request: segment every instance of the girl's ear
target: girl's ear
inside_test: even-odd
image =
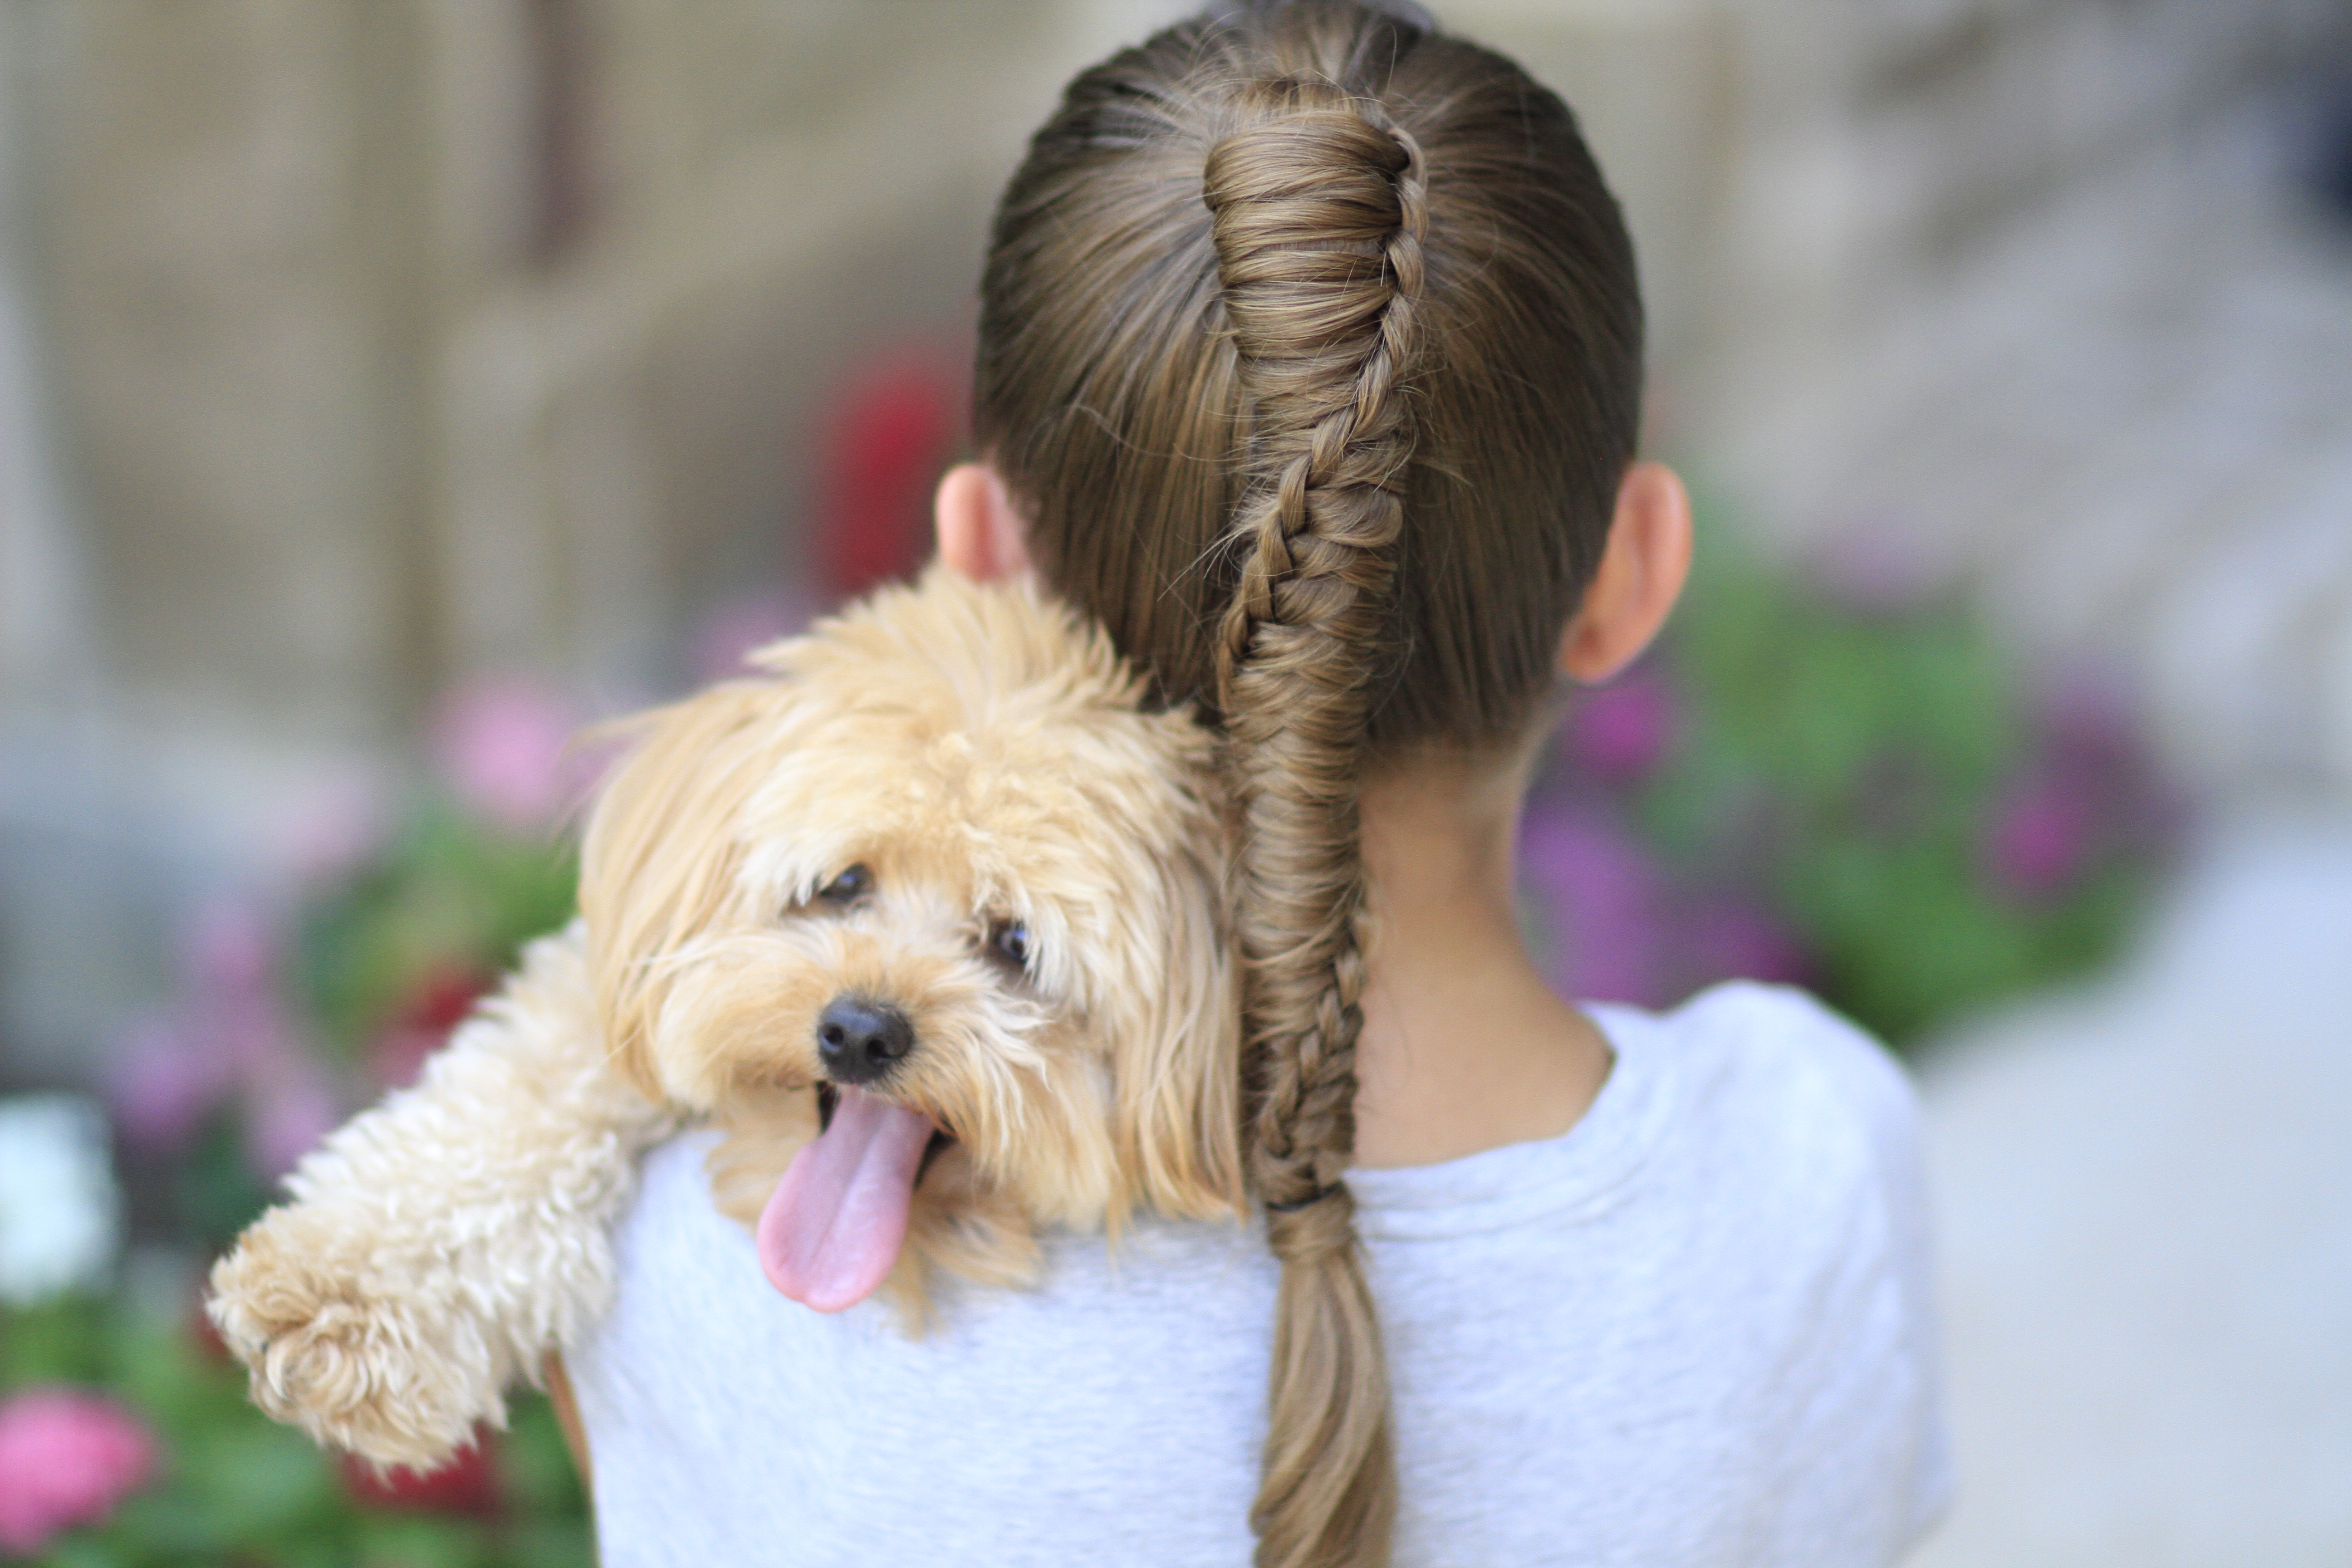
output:
[[[984,463],[966,463],[951,468],[942,478],[935,498],[935,526],[940,557],[954,569],[975,581],[987,582],[1025,574],[1031,569],[1024,526],[1003,479]]]
[[[1631,663],[1654,637],[1678,597],[1687,574],[1692,551],[1692,514],[1687,492],[1675,471],[1661,463],[1647,461],[1632,464],[1622,482],[1604,552],[1582,602],[1563,633],[1557,666],[1562,674],[1585,683],[1603,681]]]

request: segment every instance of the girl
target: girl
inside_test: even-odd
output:
[[[986,460],[949,474],[937,503],[942,554],[975,576],[1029,572],[1102,621],[1167,699],[1193,702],[1223,727],[1245,805],[1237,879],[1250,990],[1249,1170],[1265,1229],[1150,1222],[1111,1255],[1100,1237],[1054,1237],[1036,1291],[949,1291],[933,1334],[908,1340],[874,1306],[824,1319],[780,1301],[706,1194],[693,1137],[656,1152],[623,1235],[620,1307],[573,1359],[607,1568],[650,1562],[1268,1564],[1874,1564],[1896,1558],[1936,1511],[1943,1481],[1927,1336],[1914,1109],[1906,1083],[1874,1045],[1799,994],[1735,984],[1660,1016],[1555,999],[1517,939],[1511,887],[1512,836],[1556,679],[1605,679],[1645,646],[1677,596],[1690,549],[1689,505],[1670,470],[1633,459],[1641,397],[1641,313],[1628,236],[1565,106],[1503,58],[1356,0],[1234,5],[1177,26],[1074,81],[1003,196],[983,281],[975,428]]]

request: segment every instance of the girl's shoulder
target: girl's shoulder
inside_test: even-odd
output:
[[[1919,1100],[1909,1073],[1877,1039],[1801,988],[1748,982],[1721,984],[1664,1013],[1602,1006],[1591,1010],[1619,1051],[1619,1069],[1646,1080],[1656,1108],[1652,1195],[1750,1216],[1761,1233],[1781,1226],[1824,1237],[1864,1213],[1890,1248],[1905,1253],[1923,1245],[1926,1211]]]
[[[1564,1507],[1531,1489],[1499,1504],[1491,1471],[1478,1499],[1423,1493],[1420,1562],[1692,1561],[1666,1542],[1719,1541],[1723,1561],[1807,1564],[1887,1563],[1935,1516],[1948,1486],[1937,1395],[1916,1100],[1905,1072],[1877,1042],[1801,990],[1735,983],[1662,1012],[1604,1004],[1587,1006],[1616,1052],[1610,1079],[1587,1115],[1559,1138],[1493,1149],[1445,1165],[1351,1175],[1391,1344],[1406,1475],[1433,1476],[1507,1431],[1519,1466],[1575,1502]],[[1627,1500],[1673,1499],[1654,1510]]]
[[[1619,1068],[1652,1103],[1649,1139],[1629,1206],[1647,1213],[1633,1228],[1653,1237],[1696,1238],[1712,1271],[1743,1277],[1765,1294],[1786,1286],[1791,1310],[1818,1289],[1873,1298],[1911,1327],[1894,1333],[1917,1358],[1930,1312],[1929,1212],[1920,1101],[1909,1072],[1877,1039],[1801,988],[1737,981],[1718,985],[1666,1012],[1596,1006],[1592,1013],[1619,1048]]]
[[[1631,1050],[1654,1054],[1658,1070],[1672,1077],[1686,1114],[1704,1119],[1729,1116],[1751,1126],[1780,1129],[1811,1139],[1843,1130],[1864,1136],[1886,1152],[1911,1149],[1918,1139],[1919,1108],[1916,1088],[1906,1070],[1876,1038],[1801,987],[1735,980],[1713,986],[1671,1010],[1655,1014],[1602,1004],[1591,1009],[1624,1060]]]
[[[1599,1097],[1578,1124],[1554,1139],[1500,1147],[1441,1165],[1352,1173],[1364,1233],[1372,1239],[1430,1240],[1447,1236],[1646,1216],[1671,1227],[1678,1212],[1807,1224],[1862,1202],[1909,1219],[1917,1209],[1918,1105],[1908,1076],[1877,1041],[1801,989],[1737,981],[1717,986],[1668,1011],[1600,1002],[1585,1008],[1608,1039],[1615,1059]]]

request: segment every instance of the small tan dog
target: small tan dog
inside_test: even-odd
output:
[[[517,973],[410,1089],[338,1131],[289,1179],[292,1201],[259,1219],[214,1270],[211,1311],[267,1413],[382,1463],[433,1464],[502,1413],[505,1386],[596,1322],[614,1291],[609,1228],[632,1196],[636,1154],[685,1122],[708,1120],[729,1132],[709,1160],[716,1202],[756,1230],[761,1267],[786,1295],[832,1311],[883,1288],[919,1323],[929,1269],[1005,1285],[1034,1276],[1036,1226],[1113,1226],[1136,1207],[1190,1217],[1239,1214],[1237,983],[1223,906],[1225,815],[1210,734],[1183,712],[1145,710],[1142,684],[1096,630],[1024,587],[980,587],[936,567],[916,588],[890,590],[753,660],[770,677],[722,684],[655,715],[593,810],[583,849],[580,922],[529,948]]]

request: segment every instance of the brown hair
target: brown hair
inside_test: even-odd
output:
[[[1266,1568],[1383,1563],[1396,1500],[1387,1378],[1343,1173],[1351,1155],[1365,897],[1357,834],[1356,785],[1368,759],[1433,742],[1481,747],[1521,731],[1549,683],[1558,637],[1592,571],[1637,427],[1642,322],[1630,241],[1566,106],[1507,59],[1353,0],[1229,5],[1180,25],[1079,76],[1034,142],[1002,201],[984,280],[974,429],[1027,519],[1029,547],[1049,584],[1104,623],[1169,700],[1193,700],[1223,722],[1242,802],[1238,923],[1248,971],[1250,1173],[1282,1270],[1264,1471],[1253,1520]]]

